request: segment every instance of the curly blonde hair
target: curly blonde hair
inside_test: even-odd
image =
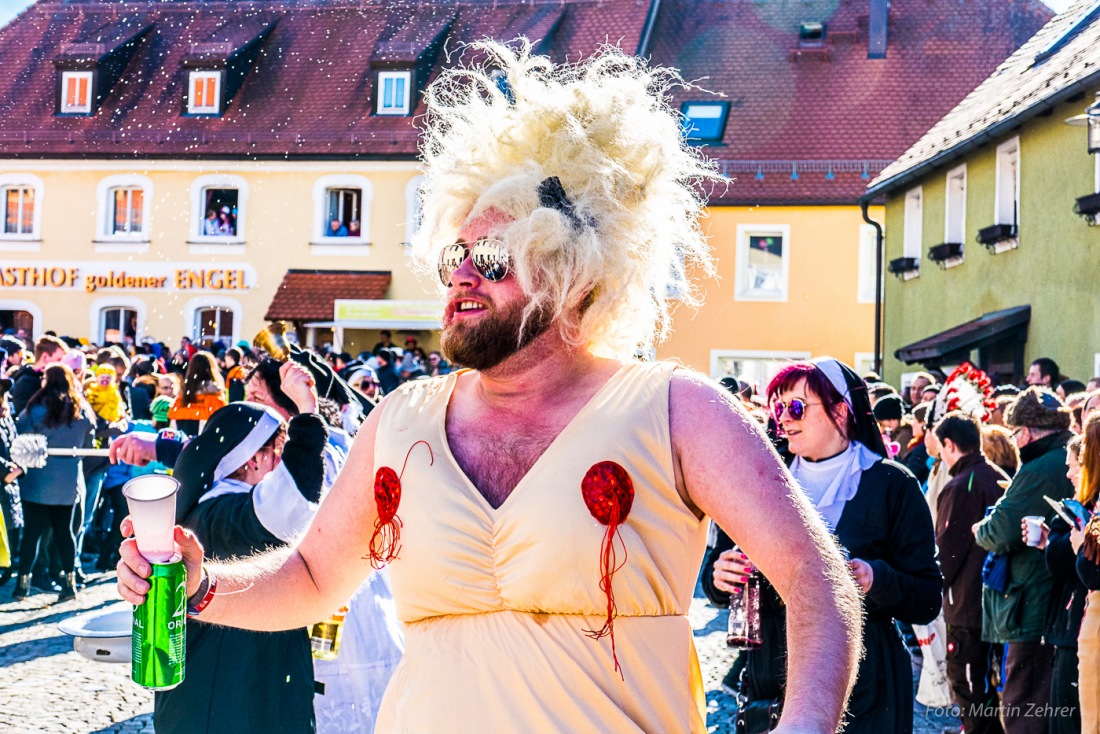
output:
[[[668,336],[671,299],[693,306],[699,302],[688,276],[692,272],[713,275],[713,262],[698,223],[703,206],[698,187],[705,180],[720,180],[713,166],[685,143],[678,114],[668,106],[667,91],[682,80],[673,70],[653,67],[610,46],[580,63],[555,65],[549,58],[532,55],[530,42],[520,38],[517,49],[490,41],[470,45],[468,52],[481,61],[445,70],[426,92],[427,110],[423,145],[422,221],[413,246],[420,268],[433,273],[441,247],[454,242],[462,225],[494,209],[506,216],[494,234],[506,242],[513,258],[513,269],[529,301],[524,312],[524,326],[538,313],[558,320],[564,340],[606,356],[629,357]],[[540,203],[540,192],[547,179],[557,177],[569,201],[559,208]]]

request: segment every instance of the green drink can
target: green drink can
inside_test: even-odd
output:
[[[167,564],[151,564],[152,574],[147,580],[150,586],[145,603],[134,608],[132,634],[132,679],[141,686],[154,690],[169,690],[180,684],[185,677],[186,624],[186,572],[183,562],[178,560]]]

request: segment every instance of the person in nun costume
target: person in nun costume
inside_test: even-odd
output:
[[[913,690],[910,658],[893,622],[928,624],[936,618],[942,602],[942,579],[935,557],[935,534],[927,504],[912,473],[889,459],[873,415],[866,385],[851,368],[830,356],[786,366],[769,384],[766,395],[780,431],[787,438],[791,473],[831,529],[849,558],[852,571],[863,594],[866,617],[863,636],[865,650],[846,716],[846,734],[910,734],[913,730]],[[776,725],[785,690],[787,645],[800,642],[787,637],[783,604],[766,579],[761,582],[762,647],[748,651],[740,682],[739,732],[766,732]],[[743,593],[743,582],[753,568],[752,560],[743,555],[722,532],[718,531],[707,559],[703,583],[712,602],[728,604],[730,593]]]
[[[271,407],[238,401],[216,411],[207,422],[201,434],[186,445],[175,464],[175,476],[182,482],[177,501],[177,522],[195,534],[209,557],[226,560],[283,546],[308,527],[326,487],[324,453],[329,433],[318,414],[299,414],[286,423]],[[308,632],[305,628],[273,633],[260,633],[187,620],[187,669],[184,682],[174,689],[155,693],[154,726],[158,734],[196,734],[232,731],[238,734],[298,733],[315,731],[313,667]]]

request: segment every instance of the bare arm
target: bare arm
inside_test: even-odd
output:
[[[345,466],[320,507],[309,528],[297,546],[230,563],[206,564],[218,583],[216,597],[202,613],[201,621],[252,630],[271,631],[299,628],[325,618],[349,600],[372,570],[368,557],[368,548],[377,512],[373,492],[374,439],[385,400],[368,417],[357,434]],[[128,539],[122,544],[118,588],[122,597],[134,604],[143,603],[150,568],[137,552],[135,541]],[[202,550],[192,534],[177,527],[176,534],[188,571],[188,595],[194,594],[201,580]],[[124,535],[129,533],[128,522],[123,528]]]
[[[769,580],[787,604],[788,680],[780,731],[830,733],[837,729],[855,676],[861,647],[861,608],[857,589],[836,543],[815,510],[807,502],[757,424],[725,392],[694,374],[678,370],[672,378],[670,420],[678,480],[692,503],[717,522]]]

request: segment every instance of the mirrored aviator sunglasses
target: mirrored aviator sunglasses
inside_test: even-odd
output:
[[[808,406],[818,404],[804,401],[798,398],[794,398],[788,402],[777,401],[773,403],[773,410],[776,421],[780,420],[786,411],[792,420],[799,421],[803,419]]]
[[[490,282],[498,282],[504,279],[510,271],[511,265],[510,253],[500,239],[484,238],[471,243],[459,242],[444,247],[440,254],[438,269],[441,282],[445,287],[450,287],[453,274],[459,269],[466,258],[470,257],[472,265],[482,278]]]

